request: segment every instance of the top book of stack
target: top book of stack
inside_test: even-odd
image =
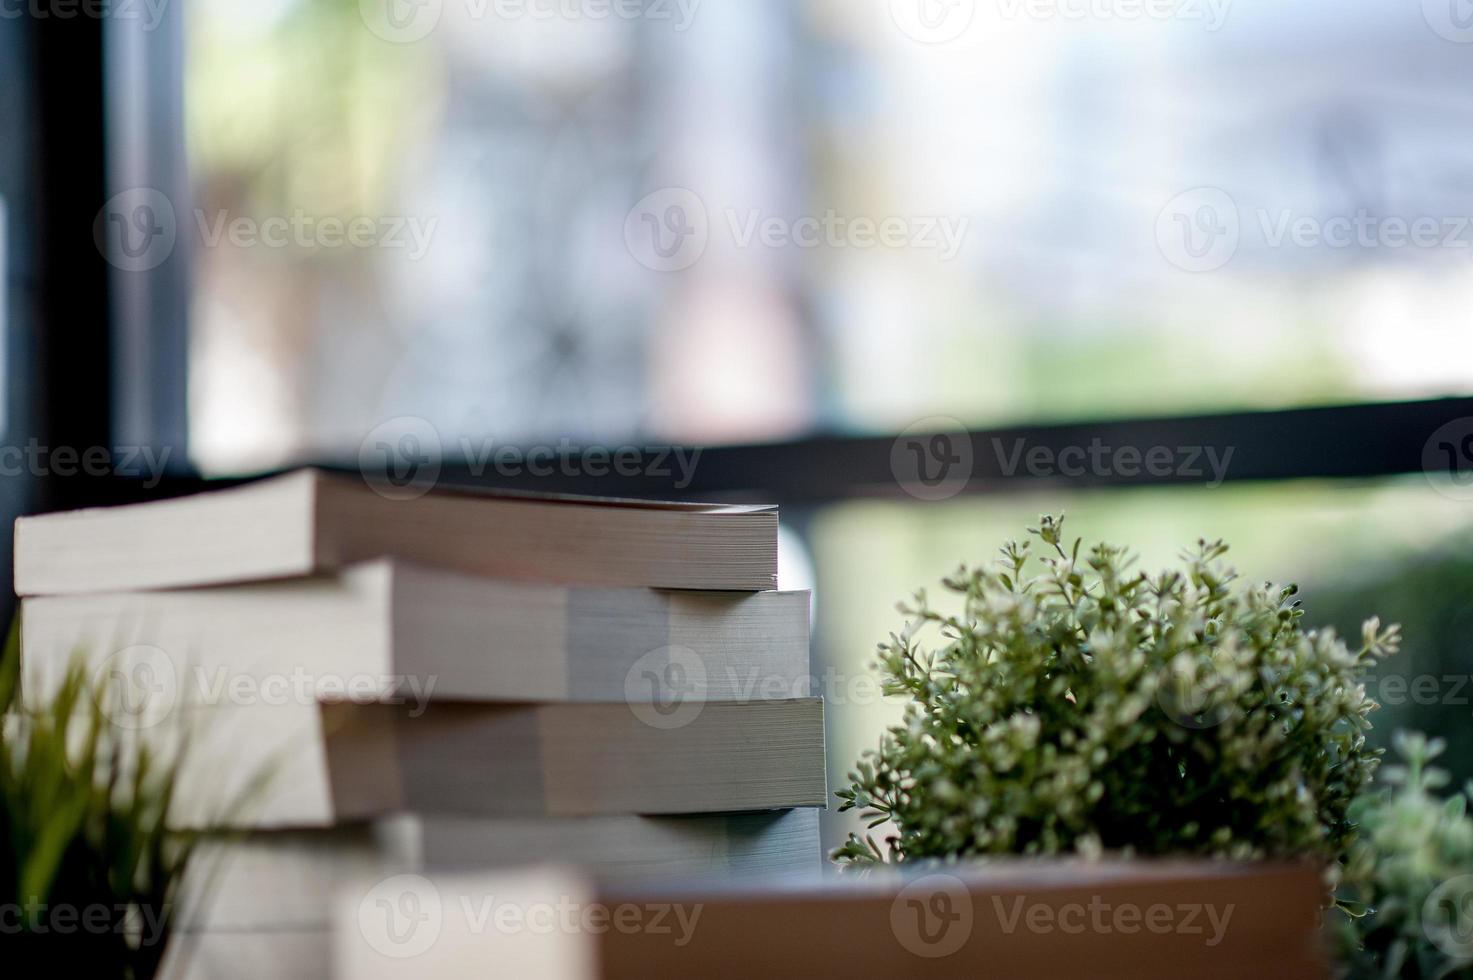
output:
[[[360,479],[306,470],[248,485],[174,500],[18,519],[15,530],[15,589],[22,596],[167,589],[298,577],[337,570],[350,564],[383,557],[496,578],[594,586],[750,592],[776,589],[778,515],[775,507],[636,502],[591,498],[517,496],[439,489],[413,499],[389,499]]]

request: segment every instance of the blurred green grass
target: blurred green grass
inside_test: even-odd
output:
[[[108,713],[109,689],[96,687],[78,660],[43,704],[31,703],[21,688],[18,630],[11,630],[0,665],[0,850],[0,930],[15,962],[40,963],[71,977],[144,979],[157,974],[173,924],[173,901],[199,834],[169,830],[165,820],[177,788],[180,756],[113,726]]]

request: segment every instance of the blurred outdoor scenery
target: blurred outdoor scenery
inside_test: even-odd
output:
[[[1473,394],[1473,48],[1455,2],[1192,0],[1154,17],[1138,4],[1023,0],[650,0],[637,4],[447,0],[404,6],[408,20],[374,20],[356,0],[195,0],[185,12],[186,147],[198,219],[190,308],[190,456],[206,473],[240,473],[324,457],[353,458],[366,433],[399,416],[428,419],[448,448],[461,440],[754,444],[823,433],[890,433],[935,417],[975,426]],[[1134,545],[1154,568],[1200,537],[1226,537],[1245,576],[1302,584],[1310,619],[1355,636],[1368,615],[1404,622],[1407,648],[1388,673],[1439,678],[1439,698],[1387,698],[1380,731],[1411,724],[1453,738],[1452,767],[1473,777],[1473,689],[1453,692],[1443,677],[1473,675],[1473,495],[1439,491],[1420,477],[1361,484],[1300,483],[1163,490],[1070,491],[926,502],[845,503],[784,514],[810,556],[817,595],[816,669],[854,675],[900,618],[893,604],[965,562],[985,561],[1042,512],[1068,511],[1070,533]],[[237,247],[206,232],[217,216],[368,219],[401,244],[375,248]],[[829,689],[831,783],[894,712]]]

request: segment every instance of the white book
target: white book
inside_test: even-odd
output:
[[[777,510],[771,507],[652,503],[564,497],[496,495],[439,489],[406,500],[384,495],[361,479],[308,470],[255,483],[172,500],[20,518],[15,525],[15,589],[21,596],[188,587],[305,576],[380,557],[394,557],[485,576],[566,584],[750,591],[776,588]]]
[[[158,980],[318,980],[333,976],[334,934],[331,930],[315,931],[254,933],[250,932],[183,932],[172,935],[157,975]]]
[[[600,879],[627,881],[699,880],[734,883],[804,880],[820,873],[822,860],[817,809],[797,809],[762,812],[668,817],[618,816],[524,819],[499,819],[411,814],[320,830],[255,832],[236,839],[204,842],[193,857],[174,923],[185,931],[229,934],[325,931],[331,927],[331,904],[340,890],[356,882],[398,875],[502,869],[553,861],[571,864]]]
[[[80,654],[99,663],[127,647],[153,647],[151,671],[171,673],[185,688],[177,694],[186,705],[247,700],[251,680],[311,684],[317,694],[347,693],[362,699],[400,696],[410,700],[427,686],[435,697],[509,701],[615,701],[641,694],[654,701],[678,693],[695,700],[743,700],[808,696],[810,595],[806,592],[706,592],[561,586],[494,580],[385,560],[351,567],[336,575],[244,585],[170,591],[39,597],[22,600],[22,641],[28,676],[43,684]],[[661,691],[670,684],[672,662],[681,692]]]
[[[476,870],[506,870],[552,860],[575,866],[595,880],[614,882],[705,882],[709,884],[763,886],[810,881],[823,873],[817,810],[796,810],[686,817],[605,817],[525,820],[505,820],[407,815],[378,822],[316,831],[257,833],[236,841],[207,844],[196,855],[176,910],[175,930],[160,975],[163,980],[255,980],[262,977],[315,980],[332,975],[336,904],[342,894],[357,894],[365,916],[378,916],[375,888],[407,876],[413,881]]]
[[[631,704],[548,704],[519,706],[434,702],[418,717],[401,705],[323,704],[332,811],[338,821],[417,811],[471,815],[532,817],[619,814],[688,814],[827,805],[823,703],[819,698],[768,701],[689,703],[670,715],[658,715]]]

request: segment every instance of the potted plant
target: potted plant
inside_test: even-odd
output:
[[[1223,561],[1227,545],[1204,541],[1184,555],[1184,567],[1151,574],[1136,569],[1126,549],[1102,543],[1082,553],[1080,541],[1065,543],[1062,519],[1043,518],[1029,541],[1009,543],[994,567],[962,569],[942,583],[954,608],[944,612],[921,591],[902,610],[910,622],[879,648],[886,692],[908,698],[903,720],[856,764],[840,810],[858,810],[882,836],[852,834],[833,856],[845,866],[1000,855],[1120,855],[1311,859],[1332,870],[1342,865],[1356,834],[1350,807],[1371,780],[1379,754],[1365,743],[1373,704],[1362,685],[1366,670],[1398,648],[1398,629],[1369,620],[1355,649],[1331,632],[1304,630],[1297,588],[1243,582]]]
[[[1245,583],[1224,564],[1225,543],[1201,541],[1184,555],[1184,567],[1152,575],[1136,570],[1127,550],[1101,543],[1082,555],[1079,540],[1066,547],[1060,520],[1045,517],[1030,531],[1046,552],[1034,562],[1031,541],[1006,544],[997,567],[961,570],[942,583],[954,608],[944,612],[922,592],[901,607],[908,624],[879,648],[886,693],[907,697],[904,717],[856,764],[840,810],[858,810],[882,836],[852,834],[833,856],[844,867],[1010,855],[1098,855],[1308,859],[1319,863],[1336,898],[1330,918],[1344,971],[1353,977],[1473,978],[1473,783],[1444,799],[1448,774],[1430,764],[1444,749],[1442,740],[1399,731],[1392,741],[1402,761],[1377,774],[1380,751],[1366,745],[1374,703],[1364,691],[1367,672],[1399,647],[1399,629],[1368,620],[1354,649],[1329,630],[1304,630],[1297,588]]]

